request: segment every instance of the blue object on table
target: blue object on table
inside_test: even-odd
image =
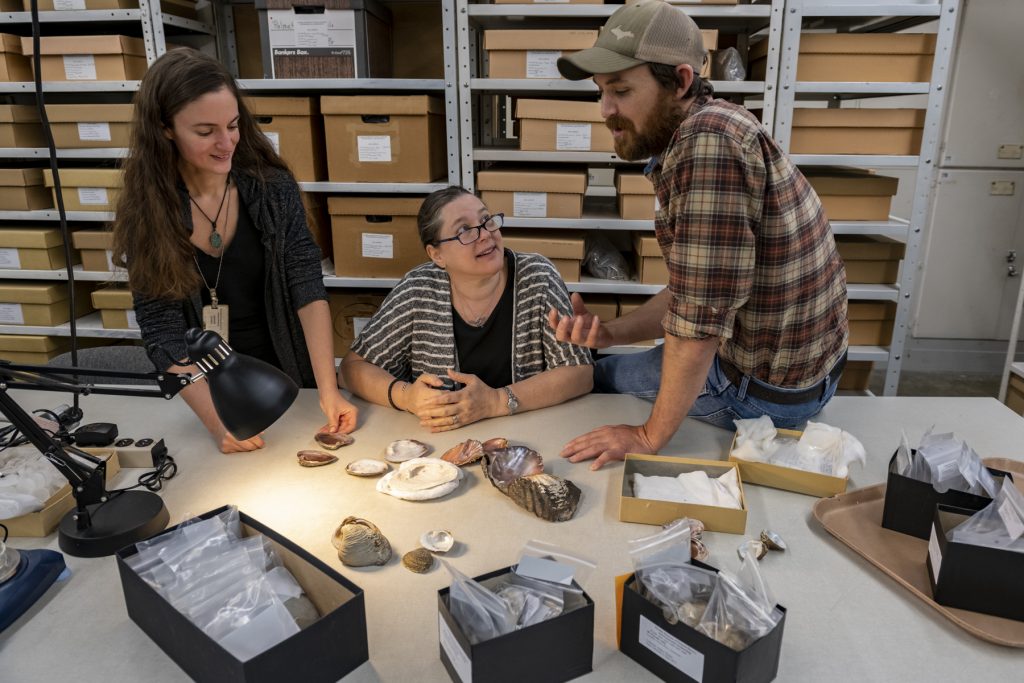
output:
[[[38,600],[66,569],[64,558],[62,554],[53,550],[38,549],[34,550],[19,550],[20,558],[18,569],[12,577],[0,585],[0,633],[16,620]]]

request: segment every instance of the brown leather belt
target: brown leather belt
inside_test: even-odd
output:
[[[810,387],[799,391],[782,391],[764,386],[754,381],[748,381],[746,395],[773,403],[789,405],[805,403],[820,398],[825,390],[825,379]],[[723,358],[719,357],[718,361],[723,372],[732,384],[738,388],[742,385],[744,373],[731,363]],[[846,352],[836,363],[828,375],[831,384],[837,383],[847,360],[847,355]]]

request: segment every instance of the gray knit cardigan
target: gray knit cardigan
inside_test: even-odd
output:
[[[447,379],[447,369],[459,369],[454,333],[450,282],[447,272],[431,262],[413,268],[392,290],[351,347],[352,351],[396,377],[411,381],[425,372]],[[552,307],[564,314],[572,313],[567,290],[554,266],[540,254],[510,252],[515,260],[513,327],[513,342],[510,357],[513,381],[519,381],[554,367],[588,365],[593,363],[589,350],[572,344],[557,341],[547,322],[547,313]]]
[[[285,171],[270,169],[265,184],[252,176],[233,171],[232,180],[236,183],[240,206],[247,211],[265,249],[265,287],[263,292],[270,335],[282,370],[303,387],[315,387],[315,379],[297,311],[310,302],[327,299],[321,268],[321,254],[309,231],[299,189],[293,177]],[[186,300],[146,299],[133,292],[134,306],[141,335],[151,359],[159,370],[167,368],[172,358],[176,360],[186,357],[184,334],[188,328],[202,326],[200,290]],[[183,221],[191,233],[192,215],[187,189],[179,184],[179,194]]]

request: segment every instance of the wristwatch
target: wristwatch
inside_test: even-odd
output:
[[[507,394],[507,401],[508,415],[513,415],[519,410],[519,401],[509,386],[505,386],[504,389]]]

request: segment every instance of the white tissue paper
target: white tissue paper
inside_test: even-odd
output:
[[[822,423],[808,422],[803,433],[798,441],[778,435],[769,417],[762,416],[756,419],[734,421],[737,428],[736,447],[732,452],[733,456],[741,460],[765,463],[843,478],[848,477],[850,465],[855,462],[865,463],[866,455],[863,445],[852,435],[838,428]]]
[[[711,478],[702,470],[681,473],[676,477],[633,475],[634,495],[638,498],[671,502],[705,505],[738,509],[742,507],[736,468],[731,468],[718,478]]]
[[[777,435],[777,431],[772,421],[768,416],[763,415],[755,419],[735,420],[736,436],[735,440],[736,446],[733,452],[734,456],[746,461],[763,462],[768,458],[775,449],[774,442]]]
[[[8,449],[0,454],[0,519],[9,519],[41,510],[47,500],[68,483],[58,470],[36,450],[30,447]]]

